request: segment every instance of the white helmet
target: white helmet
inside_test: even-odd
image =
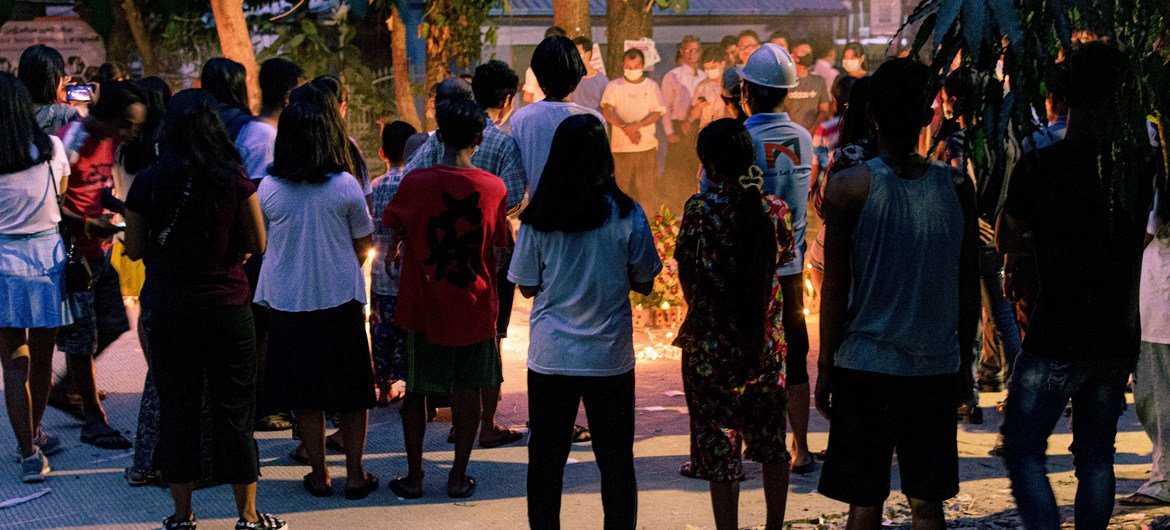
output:
[[[773,43],[766,43],[753,53],[744,65],[738,68],[740,77],[745,80],[757,85],[775,88],[795,88],[798,83],[795,61],[785,49]]]

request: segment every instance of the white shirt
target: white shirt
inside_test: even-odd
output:
[[[531,332],[527,368],[540,374],[603,377],[623,374],[633,369],[635,364],[632,334],[632,320],[629,296],[631,275],[636,282],[650,282],[663,269],[645,214],[637,205],[625,218],[621,218],[615,202],[610,217],[602,226],[590,231],[574,233],[537,231],[527,224],[521,225],[508,276],[509,280],[519,285],[539,287],[530,318]]]
[[[697,86],[706,79],[706,73],[700,68],[694,68],[685,65],[681,65],[667,72],[663,79],[661,89],[663,102],[666,109],[663,119],[664,130],[667,135],[674,134],[672,120],[683,121],[687,119]]]
[[[639,121],[654,113],[666,113],[658,83],[645,77],[641,82],[632,83],[623,77],[610,81],[602,97],[602,106],[612,106],[619,119],[626,123]],[[653,122],[640,128],[641,135],[640,142],[634,143],[624,131],[614,130],[611,136],[611,152],[616,153],[631,153],[642,152],[657,148],[656,127]]]
[[[811,73],[821,76],[825,81],[827,91],[831,94],[835,82],[840,72],[828,61],[818,59],[810,69]]]
[[[352,175],[343,172],[331,175],[330,181],[319,184],[289,182],[280,178],[264,177],[259,186],[258,195],[268,233],[267,246],[254,299],[256,303],[284,312],[307,312],[333,308],[355,300],[365,305],[367,298],[362,270],[353,250],[353,240],[371,235],[373,228],[361,186]]]
[[[535,193],[549,155],[553,137],[557,128],[563,120],[571,116],[581,114],[592,114],[604,124],[604,118],[597,111],[583,107],[571,102],[559,102],[541,101],[518,109],[510,119],[512,135],[519,146],[528,182],[529,194]]]
[[[54,185],[58,191],[63,178],[70,174],[70,166],[61,140],[54,136],[49,136],[53,150],[53,157],[48,161],[17,172],[0,175],[0,204],[4,204],[0,211],[0,234],[9,235],[28,235],[55,229],[61,221],[61,214]],[[52,182],[50,182],[50,166],[52,170]]]
[[[1156,217],[1157,202],[1161,198],[1156,196],[1154,209],[1149,218],[1147,233],[1155,237],[1145,249],[1143,256],[1139,302],[1142,329],[1140,338],[1146,342],[1170,345],[1170,280],[1170,229]],[[1158,237],[1160,225],[1164,231],[1163,237]]]
[[[254,120],[242,128],[236,140],[236,147],[240,154],[248,177],[253,180],[261,179],[267,172],[268,166],[274,161],[274,146],[277,133],[277,128],[260,120]]]
[[[533,70],[530,66],[525,73],[525,81],[522,90],[524,92],[533,94],[533,103],[541,101],[546,97],[538,82]]]

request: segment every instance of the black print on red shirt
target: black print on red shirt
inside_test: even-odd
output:
[[[482,223],[483,214],[479,206],[480,192],[474,192],[463,199],[456,199],[444,191],[441,196],[447,209],[428,221],[427,234],[427,243],[430,254],[424,264],[435,266],[435,280],[446,280],[458,287],[467,289],[479,273],[483,272],[482,253],[482,245],[484,230]],[[457,229],[461,220],[472,227],[460,234]]]

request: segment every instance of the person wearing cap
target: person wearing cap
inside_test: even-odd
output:
[[[631,47],[623,56],[624,77],[610,81],[603,94],[601,102],[602,114],[612,127],[611,138],[611,150],[614,155],[614,171],[619,187],[642,205],[646,212],[656,212],[661,205],[663,196],[657,184],[657,151],[659,146],[656,136],[656,122],[666,113],[658,83],[644,76],[644,56],[641,50]]]
[[[788,344],[786,384],[789,420],[793,433],[792,454],[792,472],[803,475],[812,473],[817,467],[808,449],[807,434],[810,405],[809,379],[806,362],[809,345],[803,306],[803,279],[807,202],[814,155],[811,136],[807,129],[796,123],[783,110],[789,91],[797,86],[796,64],[789,53],[776,44],[767,43],[749,57],[745,65],[740,67],[742,106],[748,117],[744,124],[757,143],[757,165],[764,171],[765,189],[784,200],[792,213],[795,244],[795,258],[780,268],[784,302],[784,324]]]

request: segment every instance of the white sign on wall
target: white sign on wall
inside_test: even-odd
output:
[[[628,40],[624,41],[624,46],[623,51],[629,50],[633,48],[641,50],[644,56],[644,69],[652,71],[655,64],[659,63],[661,58],[656,48],[654,40],[649,38],[642,38],[637,40]]]
[[[900,28],[903,21],[902,12],[902,0],[870,0],[870,15],[869,26],[871,35],[895,35]]]
[[[0,27],[0,71],[12,72],[16,70],[21,55],[27,47],[37,44],[42,44],[58,49],[65,61],[67,75],[81,76],[87,67],[98,67],[105,62],[105,49],[101,37],[91,28],[79,19],[9,21]]]

